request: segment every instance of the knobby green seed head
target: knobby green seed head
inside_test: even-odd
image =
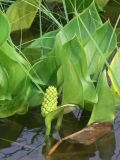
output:
[[[48,89],[47,88],[45,95],[44,93],[44,98],[41,109],[42,116],[44,117],[49,113],[52,111],[56,110],[57,108],[57,102],[58,96],[57,89],[53,86],[49,86]]]

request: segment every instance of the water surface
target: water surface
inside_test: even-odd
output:
[[[80,129],[80,125],[78,119],[71,113],[65,116],[63,121],[63,125],[61,129],[59,134],[57,133],[53,133],[51,140],[47,144],[44,137],[45,129],[44,122],[39,112],[35,110],[36,111],[30,111],[27,115],[23,116],[15,116],[11,118],[7,119],[1,119],[0,122],[0,160],[46,160],[45,156],[51,145],[52,145],[61,137],[63,137]],[[102,138],[92,145],[86,146],[78,144],[72,144],[68,142],[63,143],[56,151],[51,158],[51,160],[70,160],[74,158],[74,160],[120,160],[120,110],[118,110],[118,116],[115,122],[114,126],[114,130]],[[82,120],[84,124],[87,118],[87,117],[83,117]]]

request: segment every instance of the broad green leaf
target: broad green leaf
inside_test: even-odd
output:
[[[46,33],[41,37],[34,40],[31,44],[26,47],[23,51],[25,55],[28,59],[30,62],[35,63],[35,61],[41,60],[40,59],[40,57],[43,57],[50,53],[50,52],[53,48],[54,47],[54,43],[56,35],[58,32],[58,30],[54,30],[56,31],[53,31]]]
[[[70,21],[57,35],[56,37],[55,48],[56,59],[59,66],[61,63],[61,59],[60,59],[62,51],[62,47],[66,42],[70,40],[75,36],[76,36],[80,39],[82,44],[84,44],[88,41],[89,37],[88,32],[91,34],[93,34],[96,30],[96,29],[102,25],[102,23],[97,11],[94,3],[92,3],[89,7],[77,16]]]
[[[65,54],[64,60],[62,65],[63,71],[64,81],[63,85],[63,89],[62,104],[70,103],[77,104],[81,106],[83,106],[83,89],[82,84],[80,78],[76,73],[75,67],[74,66],[69,58],[68,59],[66,55]]]
[[[11,23],[12,29],[12,31],[23,30],[21,29],[26,29],[30,28],[31,25],[35,17],[38,10],[38,6],[40,2],[39,0],[18,0],[14,2],[13,2],[8,9],[6,13],[10,23]]]
[[[39,90],[38,89],[35,85],[36,84],[31,83],[33,84],[29,84],[30,86],[30,92],[27,102],[29,106],[29,108],[31,108],[41,105],[43,100],[43,96],[44,96],[42,92]]]
[[[105,59],[107,60],[107,59],[112,53],[112,52],[115,48],[117,43],[116,40],[116,36],[117,35],[113,34],[113,29],[110,23],[108,22],[107,22],[95,32],[92,37],[94,39],[92,40],[90,39],[87,43],[85,47],[86,54],[87,60],[88,65],[90,74],[98,74],[98,70],[99,72],[105,62],[103,57],[104,55]],[[103,56],[101,56],[101,52],[102,54]],[[99,51],[98,49],[99,47]]]
[[[34,65],[32,70],[31,71],[33,72],[31,72],[33,76],[34,77],[36,82],[41,85],[46,86],[52,85],[56,86],[57,84],[56,85],[57,81],[57,67],[54,55],[51,52],[51,54],[44,58],[40,58],[42,59]]]
[[[28,105],[27,101],[29,94],[29,88],[27,89],[19,94],[19,95],[14,98],[15,99],[10,100],[0,101],[0,118],[5,118],[11,116],[15,114],[25,114],[28,110]]]
[[[7,95],[11,95],[12,97],[12,95],[16,90],[21,83],[22,83],[23,88],[24,86],[26,81],[22,81],[26,79],[26,74],[24,70],[29,71],[29,66],[27,62],[22,56],[17,53],[13,47],[11,47],[7,42],[3,44],[0,48],[0,61],[1,67],[2,65],[5,69],[8,81],[6,84],[6,86],[8,86],[6,95],[4,95],[7,99],[8,96]]]
[[[113,74],[112,75],[110,70],[108,70],[108,74],[110,78],[114,89],[118,94],[120,97],[120,48],[119,48],[112,61],[110,65],[111,71],[112,69]],[[113,75],[114,73],[114,77]]]
[[[48,49],[48,51],[52,49],[53,49],[55,38],[55,37],[59,30],[54,30],[56,31],[53,31],[46,33],[41,37],[36,39],[28,46],[26,48],[32,49],[36,48],[34,49],[39,49],[43,48]]]
[[[98,103],[94,105],[93,111],[88,124],[91,124],[95,122],[113,122],[115,118],[116,114],[116,107],[120,105],[120,98],[115,93],[108,85],[106,76],[106,72],[104,71],[101,75],[98,82],[97,86],[98,96]]]
[[[86,58],[84,50],[79,41],[77,38],[74,38],[63,46],[62,54],[62,58],[63,76],[64,81],[63,84],[63,104],[69,103],[73,103],[78,105],[82,105],[83,102],[82,102],[84,98],[85,103],[86,102],[96,103],[97,101],[97,96],[94,85],[90,78],[89,74],[88,69]]]
[[[1,45],[6,41],[10,34],[10,26],[8,21],[7,18],[4,13],[2,13],[1,9],[0,12],[0,45]]]

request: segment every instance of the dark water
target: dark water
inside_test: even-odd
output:
[[[35,111],[29,111],[31,112],[24,116],[16,116],[9,119],[0,120],[0,160],[43,160],[47,159],[45,157],[47,150],[49,150],[50,144],[52,145],[57,141],[54,139],[59,139],[59,138],[78,130],[79,130],[80,126],[79,122],[75,116],[71,113],[64,117],[62,129],[61,129],[59,134],[55,134],[54,132],[53,136],[49,142],[50,143],[45,143],[45,138],[44,136],[45,128],[43,120],[40,116],[39,112]],[[63,143],[52,156],[51,160],[70,160],[74,158],[74,160],[120,160],[120,110],[118,110],[118,116],[115,122],[114,129],[112,132],[102,138],[98,141],[92,145],[88,146],[84,146],[79,144],[72,144],[68,142]],[[85,122],[87,117],[84,117],[82,121]]]

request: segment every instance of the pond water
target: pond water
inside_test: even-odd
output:
[[[15,116],[9,119],[1,119],[0,122],[0,160],[45,160],[46,154],[50,147],[50,145],[53,145],[57,140],[58,139],[76,131],[80,128],[79,122],[75,116],[71,113],[65,116],[63,121],[63,125],[61,129],[59,134],[55,132],[52,136],[51,140],[49,140],[47,144],[45,141],[45,136],[44,138],[45,129],[44,122],[38,111],[34,110],[36,111],[30,111],[27,115],[21,116]],[[114,128],[115,129],[92,145],[86,146],[78,144],[72,144],[68,142],[66,142],[60,145],[60,146],[56,151],[51,158],[51,160],[70,160],[73,158],[76,160],[120,160],[120,108],[118,111],[118,116],[116,119],[114,126]],[[83,117],[82,121],[83,121],[84,124],[87,118],[88,117]]]

